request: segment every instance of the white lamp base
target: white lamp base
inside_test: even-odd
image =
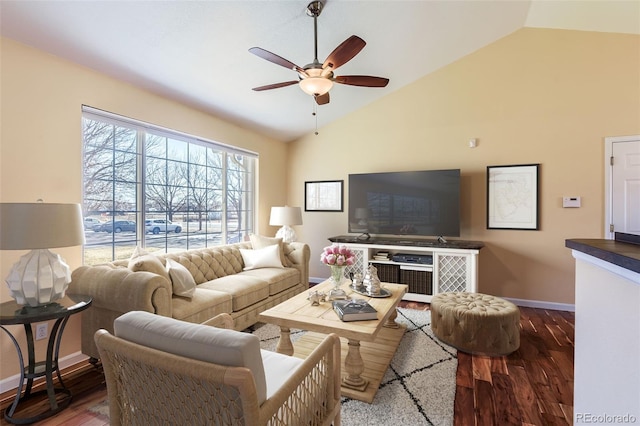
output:
[[[71,270],[61,257],[47,249],[33,250],[22,257],[12,268],[6,280],[11,295],[18,304],[33,306],[38,306],[50,303],[65,296],[66,289],[71,281]]]
[[[276,238],[282,238],[283,242],[295,242],[297,238],[297,236],[294,230],[290,227],[291,226],[285,225],[277,231],[276,235]]]

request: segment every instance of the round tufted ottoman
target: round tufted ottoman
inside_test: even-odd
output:
[[[432,299],[430,304],[431,314],[431,327],[434,334],[438,339],[464,352],[483,355],[496,356],[506,355],[518,349],[520,344],[520,333],[519,329],[520,315],[518,307],[514,304],[501,298],[479,293],[454,292],[436,294]]]

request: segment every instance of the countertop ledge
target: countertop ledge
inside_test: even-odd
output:
[[[565,240],[565,247],[578,251],[637,273],[640,273],[640,236],[631,234],[619,233],[615,233],[615,240],[599,239],[569,239]]]
[[[329,241],[336,243],[344,243],[368,245],[387,245],[398,246],[436,248],[466,249],[469,250],[479,250],[484,247],[484,243],[479,241],[454,240],[454,239],[447,240],[427,239],[404,237],[380,237],[372,236],[364,238],[353,235],[341,235],[328,238]]]

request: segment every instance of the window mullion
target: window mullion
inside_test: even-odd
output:
[[[136,196],[137,224],[138,239],[139,243],[142,247],[146,247],[146,234],[145,230],[146,212],[146,152],[145,148],[146,140],[146,132],[142,130],[138,130],[137,135],[137,161],[136,170],[137,192]]]
[[[221,232],[224,238],[224,242],[226,243],[228,238],[227,232],[228,210],[227,206],[228,198],[227,176],[228,164],[228,153],[223,153],[222,156],[221,166],[222,170],[221,175],[221,181],[222,179],[221,188],[222,193],[221,196],[222,209],[221,226]]]

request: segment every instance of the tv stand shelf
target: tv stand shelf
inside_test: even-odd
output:
[[[378,270],[378,275],[382,282],[395,282],[409,285],[409,291],[402,299],[423,302],[430,302],[433,295],[444,292],[459,291],[477,292],[478,264],[477,260],[480,249],[485,245],[480,241],[451,240],[443,242],[437,239],[423,239],[404,237],[369,237],[365,239],[350,235],[343,235],[329,238],[329,241],[347,245],[354,252],[356,259],[354,264],[346,268],[346,273],[364,273],[369,264],[374,264]],[[432,255],[432,264],[413,262],[397,262],[392,260],[393,254]],[[381,250],[389,253],[389,260],[378,260],[373,257]]]

